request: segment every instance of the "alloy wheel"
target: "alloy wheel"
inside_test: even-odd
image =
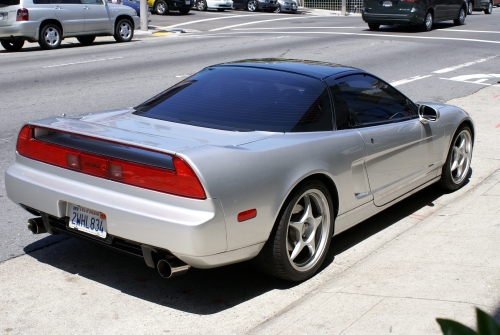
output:
[[[456,138],[453,144],[451,162],[450,167],[451,173],[451,177],[452,181],[456,184],[460,184],[466,177],[469,171],[470,164],[472,155],[472,142],[470,133],[464,129],[459,134]]]
[[[128,40],[131,36],[132,32],[132,27],[131,27],[129,22],[125,21],[121,23],[119,27],[119,33],[120,37],[124,40]]]
[[[53,27],[50,27],[45,30],[43,38],[48,45],[54,47],[58,45],[60,41],[60,36],[58,31]]]

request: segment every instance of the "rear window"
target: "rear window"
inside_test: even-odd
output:
[[[221,66],[208,68],[189,78],[136,107],[136,114],[147,117],[211,128],[238,131],[304,132],[332,130],[332,114],[326,84],[319,80],[305,76],[279,71],[240,67]]]
[[[7,6],[20,5],[20,0],[0,0],[0,7]]]

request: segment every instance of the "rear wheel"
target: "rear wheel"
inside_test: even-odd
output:
[[[465,10],[464,8],[461,8],[459,12],[459,15],[457,19],[454,19],[454,24],[457,25],[463,25],[465,23],[465,19],[466,15]]]
[[[80,36],[82,37],[77,37],[77,39],[81,44],[86,45],[91,45],[94,41],[96,37],[97,36]]]
[[[155,7],[154,8],[156,13],[160,15],[167,15],[169,11],[169,8],[167,3],[163,0],[159,0],[155,3]]]
[[[207,5],[205,0],[198,0],[196,4],[197,9],[200,11],[206,11],[207,9]]]
[[[493,5],[492,2],[489,2],[488,7],[485,11],[484,9],[484,13],[487,14],[492,14],[493,9]]]
[[[368,24],[369,29],[375,31],[379,30],[380,26],[380,24]]]
[[[473,11],[473,7],[474,5],[473,1],[469,1],[467,4],[467,11],[468,15],[471,15]]]
[[[275,225],[268,240],[259,254],[253,261],[258,268],[274,276],[291,281],[301,281],[309,278],[314,275],[322,264],[328,250],[333,232],[333,206],[328,189],[320,181],[310,181],[301,185],[292,193]]]
[[[278,6],[276,10],[275,11],[276,13],[280,13],[281,11],[281,4],[278,4]]]
[[[25,41],[9,41],[1,40],[0,43],[4,48],[5,50],[10,51],[17,51],[21,50],[23,46]]]
[[[249,0],[247,3],[247,7],[248,11],[253,12],[257,11],[258,9],[258,4],[257,0]]]
[[[453,191],[462,187],[466,181],[469,173],[473,147],[472,140],[472,134],[471,129],[467,126],[462,126],[457,130],[450,147],[446,162],[443,167],[440,183],[443,188],[449,191]]]
[[[118,23],[115,28],[115,32],[114,37],[117,42],[129,42],[133,37],[133,27],[131,22],[127,19],[123,19],[118,22]]]
[[[433,16],[431,12],[427,12],[425,17],[424,21],[421,26],[421,30],[425,31],[429,31],[432,29],[433,23]]]
[[[60,28],[56,24],[49,23],[42,27],[40,33],[40,37],[38,43],[42,49],[55,49],[61,46],[60,45],[62,40],[62,36]]]

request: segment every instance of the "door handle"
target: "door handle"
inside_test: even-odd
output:
[[[90,8],[88,6],[84,6],[83,9],[85,10],[89,10]]]
[[[57,6],[53,9],[61,9],[61,7]]]

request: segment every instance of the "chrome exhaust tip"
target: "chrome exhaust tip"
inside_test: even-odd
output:
[[[33,218],[28,220],[27,225],[28,225],[28,229],[33,233],[31,234],[42,234],[47,232],[47,231],[44,225],[43,220],[41,217],[36,217],[38,218]]]
[[[157,263],[157,268],[160,275],[164,278],[170,278],[184,274],[189,270],[191,266],[174,257],[162,259]]]

